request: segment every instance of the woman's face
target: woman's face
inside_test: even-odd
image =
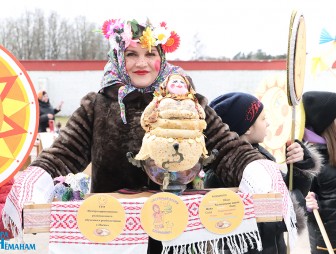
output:
[[[42,99],[42,101],[47,103],[49,99],[48,95],[46,92],[42,97],[41,101]]]
[[[142,48],[138,43],[136,47],[130,46],[126,49],[124,54],[125,58],[126,70],[131,80],[133,86],[140,88],[144,88],[150,86],[154,81],[158,75],[160,68],[160,62],[161,58],[158,51],[156,47],[152,47],[151,52],[149,52],[147,48]]]

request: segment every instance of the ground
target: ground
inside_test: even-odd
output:
[[[48,252],[48,240],[49,234],[47,233],[40,233],[35,235],[31,234],[26,234],[24,235],[24,239],[26,243],[34,243],[36,246],[36,251],[30,251],[26,253],[33,254],[47,254]],[[308,254],[310,253],[308,235],[307,231],[304,231],[302,235],[299,236],[299,241],[298,239],[297,245],[294,250],[289,253],[292,254]],[[10,254],[20,254],[24,252],[25,251],[10,251]],[[9,252],[7,251],[0,250],[0,254],[9,254]],[[10,241],[14,243],[14,240]]]

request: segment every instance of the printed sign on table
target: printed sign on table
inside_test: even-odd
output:
[[[153,238],[157,240],[164,241],[168,241],[177,238],[186,229],[188,221],[188,210],[186,206],[180,197],[174,194],[166,192],[162,192],[151,196],[144,204],[143,208],[142,208],[140,217],[142,226],[146,233]]]
[[[212,190],[205,195],[202,200],[199,207],[199,213],[200,219],[205,228],[209,231],[213,233],[220,234],[226,234],[232,231],[238,227],[242,222],[244,215],[244,205],[239,195],[232,191],[228,189],[221,188],[221,189]]]
[[[126,215],[123,207],[120,202],[116,198],[106,194],[95,194],[84,200],[78,210],[77,219],[78,228],[83,235],[89,240],[93,242],[104,243],[109,242],[113,240],[121,233],[125,226],[126,220]]]

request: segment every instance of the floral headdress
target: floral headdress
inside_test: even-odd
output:
[[[110,41],[111,49],[109,53],[109,60],[104,69],[104,75],[101,84],[100,92],[103,92],[106,87],[122,84],[118,91],[118,100],[120,107],[120,113],[123,123],[126,124],[126,113],[125,106],[123,101],[126,96],[136,90],[137,90],[143,93],[153,93],[159,86],[167,76],[173,73],[178,73],[186,76],[185,71],[181,68],[168,63],[165,56],[165,52],[174,52],[178,47],[180,42],[180,38],[175,32],[168,29],[165,23],[161,23],[159,27],[154,28],[148,20],[145,25],[140,25],[136,20],[128,21],[123,21],[120,19],[113,19],[104,22],[104,24],[100,32]],[[133,86],[125,68],[125,59],[124,52],[127,47],[136,43],[140,43],[143,48],[147,48],[150,52],[152,46],[158,46],[158,51],[161,58],[160,69],[157,77],[150,86],[143,88],[137,88]]]
[[[162,49],[164,53],[171,53],[175,51],[179,46],[180,42],[180,37],[175,31],[168,29],[165,22],[161,22],[159,26],[155,27],[147,20],[146,24],[143,25],[138,23],[136,20],[128,21],[123,20],[119,19],[112,19],[104,22],[101,31],[104,35],[109,41],[112,49],[119,50],[124,50],[130,45],[134,45],[139,42],[142,48],[147,48],[150,53],[151,51],[151,47],[161,45]]]

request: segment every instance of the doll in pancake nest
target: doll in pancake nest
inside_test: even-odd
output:
[[[178,74],[170,74],[163,82],[160,86],[158,92],[155,92],[155,96],[153,100],[145,109],[141,117],[141,126],[147,131],[142,142],[142,146],[135,158],[137,160],[145,160],[149,158],[153,159],[158,166],[173,172],[186,170],[194,167],[200,158],[208,158],[203,132],[206,127],[205,113],[195,96],[195,92],[186,77]]]

